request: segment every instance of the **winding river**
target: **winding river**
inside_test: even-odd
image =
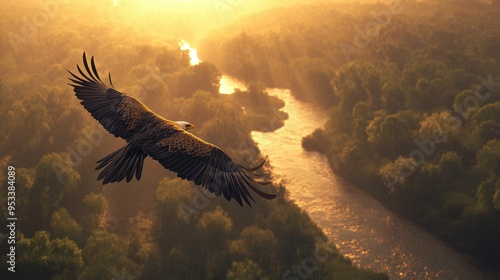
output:
[[[283,127],[271,132],[252,132],[252,136],[263,154],[268,156],[273,169],[273,173],[286,180],[286,187],[290,196],[323,230],[329,239],[339,248],[340,252],[351,259],[353,263],[364,268],[387,272],[391,279],[416,280],[438,279],[449,280],[488,280],[499,279],[488,275],[472,266],[465,256],[448,247],[440,240],[411,222],[386,209],[383,205],[366,193],[333,174],[325,156],[320,154],[303,150],[301,144],[301,139],[323,125],[327,118],[327,112],[307,103],[302,102],[293,97],[288,89],[270,88],[267,92],[285,101],[284,111],[290,115]],[[227,75],[221,76],[219,93],[232,94],[235,89],[247,90],[245,84]],[[195,49],[190,47],[186,40],[179,43],[181,49],[189,50],[192,65],[200,63]],[[272,119],[269,127],[273,126]]]
[[[327,113],[310,104],[299,101],[292,96],[287,89],[268,89],[268,93],[283,99],[286,105],[283,110],[289,114],[289,118],[283,127],[272,132],[252,132],[252,136],[264,155],[268,155],[274,173],[285,179],[290,196],[323,230],[330,240],[334,242],[342,253],[352,259],[353,263],[362,267],[387,272],[391,279],[447,279],[451,280],[472,279],[493,279],[471,265],[464,256],[447,246],[441,241],[424,230],[387,209],[372,197],[333,174],[325,157],[317,153],[304,151],[301,146],[302,137],[309,134],[315,129],[322,126],[327,118]],[[242,83],[223,75],[221,82],[221,93],[231,94],[234,88],[246,89]]]

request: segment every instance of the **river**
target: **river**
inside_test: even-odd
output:
[[[252,132],[252,136],[263,154],[268,156],[274,173],[287,181],[286,186],[290,196],[323,230],[330,240],[337,245],[341,253],[349,257],[353,263],[362,267],[387,272],[391,279],[447,279],[451,280],[472,279],[493,279],[471,265],[465,256],[448,247],[440,240],[421,228],[386,209],[383,205],[366,193],[333,174],[325,156],[317,153],[304,151],[301,146],[301,139],[325,123],[327,116],[326,110],[319,110],[313,105],[299,101],[293,97],[288,89],[268,89],[268,93],[283,99],[286,105],[283,110],[288,113],[289,117],[284,126],[272,132]],[[225,75],[221,79],[221,92],[231,94],[234,87],[244,90],[245,85]]]
[[[389,273],[390,279],[415,280],[439,279],[448,280],[496,280],[473,267],[466,257],[446,245],[440,240],[411,222],[386,209],[382,204],[366,193],[333,174],[325,156],[318,153],[304,151],[301,145],[301,139],[323,125],[327,119],[327,112],[311,104],[300,101],[293,97],[287,89],[270,88],[266,91],[271,95],[276,96],[285,102],[284,110],[289,116],[283,127],[271,132],[252,132],[252,136],[264,156],[269,156],[269,162],[273,168],[272,173],[287,181],[286,185],[290,198],[309,214],[312,220],[320,226],[329,239],[335,243],[341,253],[350,258],[355,265]],[[247,90],[245,84],[227,75],[221,76],[219,93],[232,94],[235,89]],[[195,49],[190,47],[186,40],[179,43],[181,49],[189,50],[192,66],[200,62]],[[273,126],[272,119],[269,127]]]

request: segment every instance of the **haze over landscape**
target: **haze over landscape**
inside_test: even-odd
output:
[[[303,1],[225,0],[111,0],[107,1],[5,0],[0,11],[0,210],[0,276],[5,279],[498,279],[500,263],[500,20],[500,0]],[[264,167],[273,182],[262,189],[277,196],[273,201],[255,197],[255,205],[243,207],[180,178],[149,157],[145,160],[142,179],[104,185],[98,180],[97,161],[126,144],[105,130],[83,107],[68,83],[68,70],[77,73],[76,64],[82,65],[82,52],[93,58],[104,83],[110,72],[116,89],[136,98],[167,120],[185,120],[197,126],[193,134],[220,147],[234,160],[244,166],[254,166],[268,158]]]

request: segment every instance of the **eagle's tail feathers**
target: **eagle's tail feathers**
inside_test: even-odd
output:
[[[138,147],[130,143],[98,161],[99,164],[96,169],[97,170],[104,168],[102,172],[98,176],[97,180],[103,180],[103,184],[123,181],[121,180],[126,179],[127,182],[131,181],[134,175],[139,180],[141,176],[144,159],[147,155]]]

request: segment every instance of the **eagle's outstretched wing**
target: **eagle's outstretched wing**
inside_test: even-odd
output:
[[[218,196],[222,194],[226,199],[231,200],[232,197],[241,204],[243,199],[250,206],[249,199],[254,200],[248,189],[252,190],[261,196],[267,199],[272,199],[276,196],[265,193],[256,188],[254,184],[266,185],[271,182],[263,182],[255,180],[255,178],[267,175],[253,173],[264,165],[265,160],[255,168],[247,168],[240,165],[235,162],[225,153],[218,147],[203,140],[188,132],[182,131],[163,138],[149,138],[144,140],[139,144],[147,154],[162,164],[165,168],[175,172],[183,179],[194,181],[196,185],[201,185],[206,189],[214,193]]]
[[[90,113],[105,129],[116,137],[127,139],[134,135],[138,130],[138,121],[146,117],[151,117],[154,113],[140,101],[135,98],[122,93],[114,89],[110,75],[109,74],[110,87],[103,83],[98,74],[93,57],[91,59],[91,63],[92,71],[90,68],[85,53],[83,53],[83,63],[87,74],[86,75],[77,64],[77,69],[81,76],[78,76],[68,70],[72,77],[68,79],[73,83],[69,84],[73,86],[76,97],[81,100],[81,103]]]
[[[264,193],[254,185],[265,185],[270,183],[255,180],[256,177],[267,175],[253,173],[264,166],[265,161],[253,168],[246,168],[236,163],[218,147],[203,140],[182,129],[174,122],[167,120],[151,111],[148,107],[137,99],[115,90],[109,75],[110,87],[103,83],[99,76],[92,56],[90,66],[84,52],[83,57],[85,72],[77,65],[77,69],[81,77],[67,71],[72,75],[71,82],[77,97],[81,103],[104,128],[117,137],[123,138],[128,142],[125,146],[98,161],[99,165],[96,169],[104,169],[99,175],[98,180],[103,179],[103,183],[118,182],[126,179],[128,183],[135,174],[137,179],[141,177],[143,162],[146,156],[150,156],[161,163],[165,168],[177,173],[179,177],[192,181],[219,196],[223,195],[227,200],[235,199],[241,206],[243,201],[250,205],[250,200],[254,201],[249,189],[267,199],[273,199],[275,195]]]

